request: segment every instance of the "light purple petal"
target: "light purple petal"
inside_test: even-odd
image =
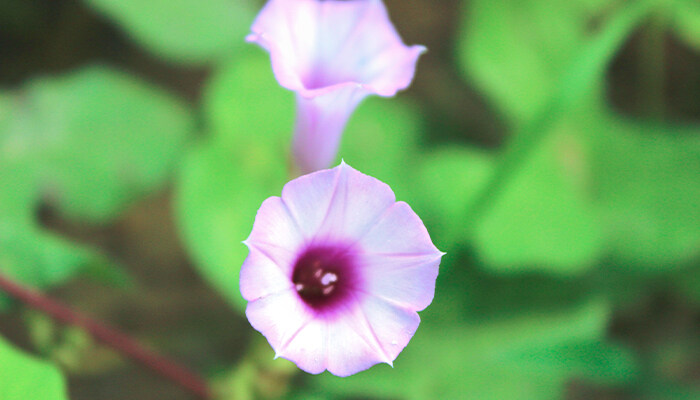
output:
[[[247,40],[254,42],[269,51],[275,76],[282,86],[297,92],[297,119],[294,137],[294,154],[297,165],[302,174],[325,168],[333,162],[345,126],[351,114],[364,97],[370,94],[390,97],[409,86],[414,76],[418,58],[426,49],[422,46],[406,46],[396,31],[381,0],[336,1],[306,0],[270,0],[255,20]]]
[[[394,359],[389,357],[382,347],[358,304],[353,304],[343,315],[329,323],[327,360],[326,361],[328,371],[337,376],[345,377],[367,369],[374,365],[382,362],[391,364]]]
[[[289,182],[283,189],[282,198],[305,236],[318,241],[337,242],[343,240],[354,242],[371,229],[383,215],[395,202],[395,195],[389,186],[376,179],[361,173],[345,163],[330,170],[320,171]]]
[[[368,233],[364,235],[358,243],[366,253],[378,255],[411,256],[425,255],[429,256],[442,254],[433,244],[427,231],[421,220],[406,202],[399,201],[394,204],[381,218]]]
[[[252,245],[249,249],[249,253],[241,268],[240,277],[240,288],[243,298],[249,301],[253,301],[266,296],[286,290],[293,290],[293,285],[289,278],[290,273],[286,271],[274,262],[270,257],[254,247]]]
[[[408,343],[415,333],[420,322],[420,318],[416,312],[405,308],[397,304],[372,296],[360,296],[357,305],[359,312],[353,316],[359,332],[364,331],[364,335],[374,340],[384,357],[384,362],[391,364]]]
[[[240,280],[241,295],[249,302],[293,286],[290,278],[298,250],[303,244],[303,239],[294,221],[282,201],[279,197],[272,197],[264,201],[256,216],[253,229],[248,239],[244,242],[249,248],[249,254],[241,267]]]
[[[251,28],[252,33],[247,39],[258,44],[270,52],[275,75],[282,86],[301,93],[305,98],[322,94],[337,85],[352,84],[362,84],[368,92],[386,96],[392,96],[409,85],[415,72],[415,64],[420,54],[426,50],[423,46],[405,46],[390,20],[383,2],[379,0],[339,1],[304,0],[270,0],[260,13]]]
[[[284,358],[294,362],[301,369],[312,374],[319,374],[327,369],[327,354],[330,336],[328,333],[328,324],[326,320],[322,318],[316,318],[310,320],[302,325],[300,329],[296,330],[279,348],[275,348],[278,357]]]
[[[438,275],[441,253],[434,253],[429,255],[420,255],[416,256],[406,255],[395,256],[389,255],[361,255],[359,268],[363,277],[363,290],[372,295],[393,301],[411,310],[420,311],[426,308],[432,301],[434,296],[436,279]]]
[[[391,365],[401,351],[406,345],[415,332],[420,321],[416,312],[412,311],[378,298],[358,298],[356,302],[348,307],[345,311],[334,316],[317,318],[306,324],[293,335],[277,353],[281,357],[295,361],[302,370],[316,374],[327,370],[336,376],[345,377],[367,369],[378,363],[386,363]]]
[[[292,217],[283,201],[278,197],[270,197],[264,201],[257,213],[254,224],[253,229],[246,242],[258,244],[270,244],[278,247],[282,247],[292,251],[297,250],[304,240],[295,221]]]
[[[300,299],[293,289],[272,294],[249,302],[246,309],[246,315],[252,326],[266,337],[272,347],[278,355],[284,354],[285,349],[291,341],[298,337],[300,331],[314,320],[314,316]]]

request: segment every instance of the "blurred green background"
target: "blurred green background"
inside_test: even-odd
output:
[[[275,82],[266,53],[242,41],[263,1],[247,0],[0,0],[0,270],[132,335],[211,378],[222,400],[285,399],[325,400],[540,399],[680,400],[700,398],[700,2],[689,0],[385,0],[391,16],[406,43],[427,45],[412,87],[393,99],[371,98],[361,105],[346,130],[340,154],[350,165],[387,183],[420,214],[444,256],[433,305],[421,313],[422,325],[393,368],[383,364],[349,378],[305,375],[284,360],[273,361],[270,348],[245,320],[237,273],[247,251],[240,242],[249,234],[257,207],[267,196],[278,195],[287,179],[289,145],[294,115],[293,95]],[[189,399],[187,394],[96,344],[81,330],[63,326],[0,296],[0,399]]]

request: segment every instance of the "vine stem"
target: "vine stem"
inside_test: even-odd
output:
[[[532,119],[517,129],[511,141],[501,156],[501,160],[488,184],[480,191],[472,202],[467,205],[465,218],[469,221],[474,221],[486,214],[493,202],[502,192],[513,177],[532,154],[548,137],[552,125],[563,115],[595,90],[596,82],[601,79],[609,62],[632,32],[654,11],[658,9],[661,0],[643,0],[625,5],[616,15],[612,16],[600,32],[583,47],[570,66],[558,79],[557,89]],[[478,224],[470,223],[465,228],[465,235],[472,236],[474,227]]]
[[[98,341],[164,378],[176,384],[200,399],[207,400],[212,398],[208,384],[204,379],[182,366],[146,348],[127,335],[97,322],[73,310],[67,306],[32,289],[22,286],[0,273],[0,289],[10,296],[32,308],[39,310],[59,322],[84,329]]]

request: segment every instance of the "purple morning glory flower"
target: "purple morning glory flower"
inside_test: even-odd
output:
[[[418,57],[426,49],[422,46],[405,46],[389,19],[386,9],[381,0],[326,1],[318,0],[270,0],[255,20],[247,40],[258,44],[270,52],[273,70],[279,84],[297,93],[297,119],[293,143],[293,151],[296,164],[303,174],[328,167],[335,159],[341,136],[347,121],[359,102],[370,93],[388,97],[407,87],[413,79]]]
[[[406,203],[397,201],[389,186],[342,163],[338,167],[309,174],[291,181],[284,187],[281,197],[271,197],[264,201],[257,214],[251,234],[245,242],[250,251],[241,269],[240,282],[241,293],[248,302],[246,314],[251,324],[267,338],[277,356],[291,360],[308,373],[318,374],[326,370],[338,376],[348,376],[382,362],[391,364],[413,336],[420,321],[417,313],[429,305],[433,299],[439,264],[443,254],[433,244],[423,223]]]

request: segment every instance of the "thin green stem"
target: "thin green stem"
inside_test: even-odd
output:
[[[466,234],[470,236],[476,220],[487,212],[488,208],[507,186],[512,178],[533,153],[545,140],[551,131],[551,127],[563,115],[596,88],[596,83],[601,80],[607,66],[614,55],[624,42],[655,8],[659,0],[648,0],[631,2],[612,17],[605,27],[587,44],[573,61],[570,68],[558,80],[557,89],[534,118],[515,131],[509,144],[503,153],[489,184],[478,194],[473,202],[467,206],[466,220],[471,221],[467,226]]]

